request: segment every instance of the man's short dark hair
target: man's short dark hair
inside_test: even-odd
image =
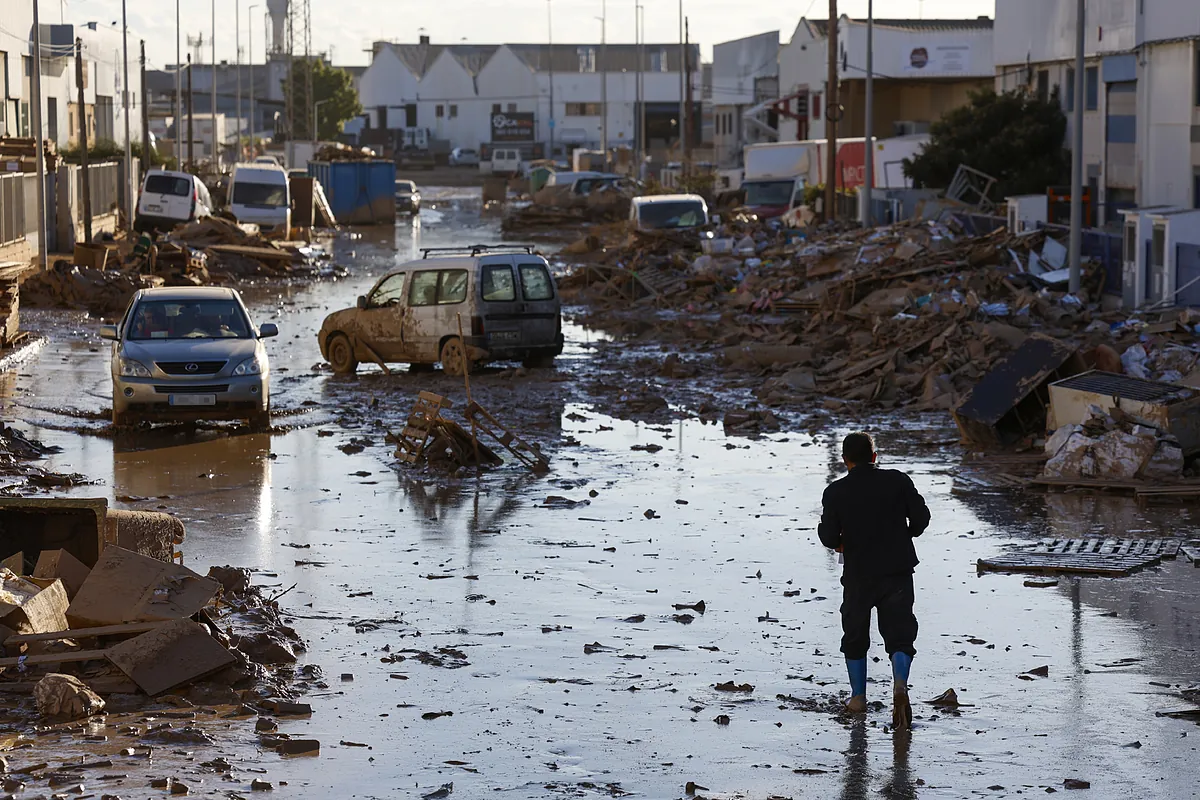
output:
[[[848,435],[843,441],[842,454],[845,461],[855,465],[863,465],[871,463],[875,450],[874,440],[870,434],[863,432],[857,432]]]

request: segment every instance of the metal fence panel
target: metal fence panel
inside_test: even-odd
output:
[[[25,173],[18,173],[9,175],[0,175],[0,244],[7,244],[24,239],[26,232]]]

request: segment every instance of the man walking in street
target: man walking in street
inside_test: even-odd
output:
[[[842,444],[842,457],[850,473],[828,486],[823,497],[823,514],[817,531],[822,544],[843,554],[842,651],[846,660],[852,695],[845,708],[852,713],[864,713],[867,707],[866,686],[871,610],[877,610],[879,630],[893,666],[893,728],[908,729],[912,716],[908,696],[908,679],[918,627],[913,611],[914,597],[913,573],[918,561],[912,539],[922,534],[931,520],[927,505],[909,477],[903,472],[878,468],[873,438],[867,433],[851,433]]]

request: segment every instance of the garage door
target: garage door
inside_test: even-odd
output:
[[[1200,245],[1192,245],[1182,244],[1177,246],[1176,261],[1176,286],[1179,290],[1177,297],[1177,304],[1185,306],[1200,306]]]

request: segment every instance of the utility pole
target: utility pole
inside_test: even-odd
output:
[[[638,63],[635,79],[636,114],[635,119],[635,137],[637,144],[635,151],[637,162],[635,177],[640,175],[645,156],[644,132],[642,124],[644,98],[642,86],[644,48],[642,40],[641,21],[642,5],[635,0],[635,51]]]
[[[175,84],[175,153],[176,169],[180,168],[182,160],[182,132],[181,128],[182,106],[182,64],[180,10],[180,0],[176,0],[176,40],[177,50]]]
[[[825,191],[825,220],[830,221],[836,220],[835,198],[837,163],[837,147],[838,93],[838,21],[837,0],[829,0],[829,17],[827,27],[828,72],[827,79],[825,113],[827,148],[827,157]]]
[[[149,112],[146,80],[146,67],[145,40],[141,40],[140,45],[141,109],[142,135],[142,169],[143,175],[152,168],[153,162],[150,152]]]
[[[865,117],[864,169],[866,200],[863,218],[864,227],[873,227],[873,221],[874,153],[874,139],[873,135],[874,115],[873,36],[873,0],[868,0],[866,68]]]
[[[608,71],[606,43],[606,0],[602,0],[602,14],[601,18],[602,28],[600,64],[601,94],[601,107],[602,111],[601,128],[601,148],[604,154],[605,172],[609,171],[608,128],[608,116],[609,110],[607,102],[607,93]]]
[[[249,115],[248,134],[252,161],[256,152],[256,148],[254,136],[255,128],[254,96],[255,92],[254,86],[253,53],[254,42],[253,37],[253,11],[262,6],[258,4],[253,4],[248,7],[248,32],[247,45],[249,68],[248,84],[249,102]]]
[[[89,244],[92,240],[92,211],[91,206],[86,106],[85,102],[83,48],[82,39],[77,36],[75,46],[77,97],[79,120],[79,139],[81,159],[82,201],[83,208],[84,242]]]
[[[123,101],[124,135],[125,142],[124,153],[126,216],[126,225],[128,229],[132,229],[134,217],[134,198],[136,182],[133,172],[132,149],[130,130],[128,38],[129,32],[126,11],[126,1],[122,0],[122,38],[123,72],[122,87]]]
[[[684,60],[685,84],[685,101],[683,118],[685,123],[685,136],[683,140],[684,148],[684,175],[690,178],[692,171],[693,127],[692,88],[692,74],[693,70],[690,57],[690,41],[689,20],[685,17],[685,34],[684,39],[685,43]]]
[[[681,176],[685,174],[686,166],[684,165],[683,152],[686,140],[685,118],[686,114],[684,102],[686,88],[686,65],[687,59],[684,38],[684,25],[683,0],[679,0],[679,42],[680,50],[679,57],[680,71],[679,112],[678,127],[680,150]]]
[[[46,223],[46,174],[44,152],[42,106],[43,101],[40,78],[42,57],[38,2],[33,2],[33,77],[32,81],[33,99],[33,123],[36,155],[39,267],[44,270],[47,266],[47,250],[48,246]]]
[[[187,148],[186,146],[188,171],[195,172],[194,149],[194,129],[193,125],[194,109],[193,81],[192,70],[192,57],[189,52],[187,59]]]
[[[241,117],[242,107],[241,69],[240,20],[240,0],[234,0],[235,8],[235,42],[236,48],[235,67],[237,75],[236,92],[237,146],[237,160],[241,161],[243,156],[242,131],[242,121]]]
[[[220,174],[220,148],[218,136],[217,115],[217,66],[215,49],[216,31],[216,17],[215,10],[216,0],[211,0],[211,24],[210,47],[210,87],[211,95],[210,99],[212,152],[212,166],[214,174]]]
[[[552,14],[552,0],[547,0],[548,20],[548,61],[549,83],[549,149],[548,158],[554,161],[554,139],[556,123],[554,105],[554,66],[553,43]]]
[[[1073,114],[1071,188],[1071,212],[1069,250],[1069,292],[1076,293],[1081,289],[1081,275],[1083,208],[1082,186],[1083,180],[1083,111],[1085,103],[1084,90],[1085,14],[1085,0],[1077,0],[1075,68],[1075,101]]]

